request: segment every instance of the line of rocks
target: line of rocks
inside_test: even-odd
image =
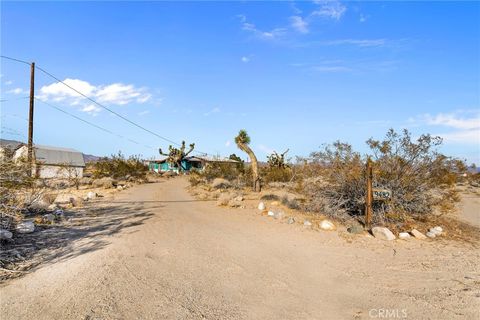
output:
[[[419,231],[413,228],[410,232],[400,232],[398,238],[402,240],[408,240],[412,238],[412,237],[418,239],[434,238],[441,235],[443,232],[443,228],[439,226],[429,228],[429,230],[425,235]],[[391,241],[396,239],[396,237],[388,228],[384,227],[375,227],[371,230],[374,237],[383,240]]]
[[[398,239],[403,240],[408,240],[412,238],[420,239],[435,238],[443,234],[443,228],[439,226],[431,227],[426,234],[424,234],[414,228],[408,232],[400,232],[398,235]],[[397,238],[387,227],[375,227],[371,229],[371,231],[374,237],[378,239],[389,241],[397,239]],[[260,202],[258,205],[258,210],[267,213],[267,216],[277,219],[282,219],[284,216],[283,210],[278,212],[271,210],[267,210],[266,206],[264,202]],[[319,228],[323,230],[330,231],[336,230],[335,224],[329,220],[325,219],[319,223]],[[363,226],[358,224],[348,227],[347,232],[354,234],[361,234],[365,232]],[[312,227],[312,222],[305,218],[303,225],[306,229]],[[292,217],[288,217],[287,224],[293,224],[296,220]]]

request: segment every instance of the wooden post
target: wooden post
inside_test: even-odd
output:
[[[33,128],[34,106],[34,82],[35,64],[33,61],[31,64],[30,91],[30,99],[29,108],[28,131],[28,155],[27,157],[28,161],[29,175],[32,175],[33,152]]]
[[[366,189],[365,210],[365,228],[368,229],[371,227],[372,213],[373,191],[372,187],[373,173],[372,164],[370,158],[368,158],[366,166]]]

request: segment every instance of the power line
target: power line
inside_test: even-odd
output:
[[[37,66],[36,68],[57,81],[62,84],[79,94],[88,100],[106,110],[120,118],[141,129],[149,133],[154,135],[159,138],[168,142],[174,144],[178,146],[181,145],[174,141],[160,135],[136,123],[132,121],[120,114],[112,110],[106,106],[89,97],[56,77],[42,68]]]
[[[1,54],[1,58],[3,58],[14,61],[22,63],[29,65],[32,63],[23,60],[10,57],[2,55]]]
[[[135,144],[140,145],[149,149],[153,149],[155,150],[157,149],[151,146],[145,145],[139,142],[111,131],[98,125],[97,125],[86,120],[73,114],[66,111],[50,103],[41,100],[37,98],[35,98],[35,100],[59,111],[85,123],[98,129],[113,135],[123,139],[125,139]]]
[[[48,76],[72,90],[98,106],[104,109],[120,118],[125,121],[155,136],[176,146],[180,146],[180,144],[172,140],[158,134],[130,120],[124,116],[112,110],[108,107],[100,103],[71,86],[61,80],[57,77],[37,65],[35,68],[39,70]],[[10,60],[30,65],[30,63],[23,60],[1,55],[1,57]],[[209,155],[208,153],[202,152],[198,150],[194,150],[195,153],[203,155]],[[82,118],[81,122],[82,121],[86,122]],[[65,110],[59,109],[63,112]],[[37,99],[38,101],[45,102]]]

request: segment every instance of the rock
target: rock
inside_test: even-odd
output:
[[[64,214],[64,211],[62,209],[58,209],[54,211],[54,215],[61,216],[65,215]]]
[[[399,239],[407,240],[411,238],[410,234],[407,232],[402,232],[400,233],[399,234]]]
[[[88,191],[86,198],[89,200],[95,199],[97,197],[97,193],[92,191],[90,191],[89,193]]]
[[[304,224],[303,222],[304,227],[311,227],[312,225],[312,223],[308,220],[304,220]]]
[[[56,197],[54,202],[55,204],[64,205],[72,204],[73,206],[78,207],[83,205],[83,199],[80,197],[73,194],[65,193],[64,194],[60,194]]]
[[[35,230],[35,226],[33,222],[29,221],[25,221],[18,224],[17,223],[16,230],[17,232],[22,234],[35,232],[33,231]]]
[[[61,194],[57,195],[57,196],[54,201],[55,204],[67,204],[72,202],[73,197],[76,197],[72,194],[64,193],[65,194]]]
[[[279,206],[280,204],[280,202],[278,201],[273,201],[272,203],[271,201],[271,206]]]
[[[260,202],[258,206],[258,210],[261,210],[262,211],[266,209],[265,204],[262,202]]]
[[[28,207],[29,210],[38,211],[45,211],[49,209],[50,203],[44,200],[45,199],[40,199],[36,201],[35,201],[31,204]]]
[[[108,177],[104,177],[104,178],[93,180],[92,184],[93,184],[94,187],[111,188],[115,186],[116,185],[116,181],[112,178]]]
[[[395,235],[387,228],[383,227],[374,227],[373,229],[372,227],[372,232],[375,238],[377,238],[383,240],[391,241],[396,239]]]
[[[12,238],[13,236],[13,234],[9,231],[4,229],[0,229],[0,240],[8,240]]]
[[[443,230],[442,228],[437,226],[438,227],[430,228],[429,231],[430,232],[434,234],[436,235],[434,236],[439,236],[441,235]]]
[[[430,232],[430,231],[426,233],[426,236],[430,238],[435,238],[436,236],[436,234],[432,232]]]
[[[363,233],[364,229],[361,225],[356,224],[356,225],[351,226],[348,228],[347,229],[348,232],[354,234],[359,234]]]
[[[52,202],[52,196],[48,194],[41,194],[36,200],[35,198],[27,208],[33,211],[46,211]]]
[[[268,211],[268,216],[272,216],[271,217],[275,216],[275,213],[272,211]]]
[[[287,224],[292,224],[296,221],[295,220],[293,217],[289,217],[288,221],[287,219]]]
[[[91,185],[93,181],[93,179],[92,178],[84,177],[80,179],[79,182],[80,185]]]
[[[55,215],[53,214],[45,214],[42,218],[42,222],[50,223],[54,223],[55,219]]]
[[[238,196],[233,199],[234,200],[238,202],[240,202],[244,200],[243,196]]]
[[[274,217],[276,219],[282,219],[284,215],[284,213],[280,211],[281,212],[275,212]]]
[[[335,225],[330,221],[328,220],[322,220],[320,224],[320,228],[323,230],[330,231],[332,231],[336,229]]]
[[[415,229],[414,229],[410,232],[415,238],[420,239],[426,239],[426,236],[422,233]]]
[[[47,209],[50,211],[53,211],[57,209],[58,209],[58,208],[57,204],[53,203],[55,204],[51,204]]]
[[[121,191],[125,188],[123,186],[119,185],[115,188],[118,190]]]
[[[212,188],[217,189],[224,189],[229,188],[231,187],[231,183],[228,180],[220,178],[215,178],[211,184]]]

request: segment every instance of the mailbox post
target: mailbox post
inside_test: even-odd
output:
[[[365,228],[368,229],[371,227],[372,213],[373,192],[372,183],[373,177],[373,173],[372,164],[370,158],[368,158],[366,166],[366,191],[365,212]]]

